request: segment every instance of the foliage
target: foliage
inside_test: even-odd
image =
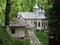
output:
[[[12,39],[11,45],[22,45],[23,43],[23,42],[16,39]]]
[[[18,12],[20,12],[25,11],[23,12],[27,11],[27,12],[31,11],[32,13],[33,9],[34,4],[35,6],[36,0],[10,0],[10,6],[11,4],[10,8],[11,6],[10,11],[10,16],[9,14],[10,18],[10,19],[18,14],[17,13]],[[48,13],[48,8],[49,10],[52,6],[52,4],[48,4],[48,0],[37,0],[38,6],[41,7],[39,8],[44,7],[45,11],[46,11],[46,15],[50,15]],[[5,11],[6,4],[6,0],[0,0],[0,14],[1,16],[0,17],[2,17],[0,20],[2,21],[4,19]],[[16,13],[15,13],[15,12],[16,12]]]
[[[0,43],[1,45],[1,40],[3,44],[6,45],[30,45],[30,40],[29,39],[23,40],[18,40],[14,38],[13,38],[8,34],[4,28],[2,28],[1,24],[0,27]]]
[[[5,29],[4,30],[0,24],[0,41],[2,41],[3,45],[22,45],[23,42],[21,41],[17,41],[19,40],[14,39],[7,33]],[[0,44],[1,44],[1,43],[0,42]]]
[[[53,4],[53,8],[50,10],[50,14],[48,18],[49,22],[49,28],[50,32],[53,32],[57,37],[58,38],[60,39],[60,5],[59,7],[60,3],[60,0],[54,0]]]
[[[24,43],[21,45],[30,45],[30,40],[28,39],[23,39],[25,40],[20,40]]]
[[[39,31],[35,31],[35,33],[42,45],[48,45],[48,36],[46,32]],[[38,36],[38,34],[39,34],[39,35]]]
[[[1,22],[4,18],[5,10],[6,4],[5,6],[6,1],[4,0],[0,0],[0,24]]]

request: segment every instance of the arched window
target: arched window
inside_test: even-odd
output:
[[[45,26],[46,23],[44,21],[44,30],[45,28],[46,24]]]
[[[40,22],[38,22],[38,26],[40,27]]]
[[[43,26],[43,21],[42,23],[42,28]]]

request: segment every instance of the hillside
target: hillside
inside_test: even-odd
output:
[[[0,45],[22,45],[22,42],[12,38],[6,31],[6,30],[1,27],[1,24],[0,27]]]

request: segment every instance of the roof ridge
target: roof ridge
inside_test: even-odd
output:
[[[21,25],[19,20],[16,18],[17,22],[19,22],[20,26]]]

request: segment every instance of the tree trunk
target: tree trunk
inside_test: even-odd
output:
[[[10,31],[9,30],[9,19],[10,7],[10,0],[6,0],[6,7],[5,18],[5,27],[6,31]],[[8,32],[8,33],[9,33],[10,32]]]

